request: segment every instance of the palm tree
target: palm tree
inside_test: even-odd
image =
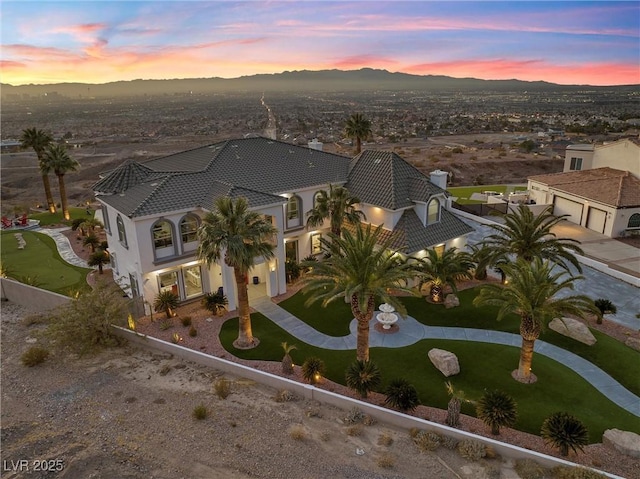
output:
[[[95,228],[103,228],[104,226],[101,221],[94,217],[88,217],[90,218],[83,219],[79,225],[80,228],[90,234],[95,232]]]
[[[370,361],[364,362],[357,360],[349,366],[345,373],[345,378],[347,386],[359,393],[362,398],[367,398],[368,394],[380,385],[381,381],[381,373],[376,364]]]
[[[341,186],[335,187],[329,183],[329,191],[323,190],[319,191],[316,196],[314,208],[307,212],[307,228],[314,228],[323,225],[327,218],[330,222],[331,232],[337,236],[341,236],[341,228],[344,221],[354,225],[362,221],[366,221],[365,214],[361,211],[356,209],[354,205],[360,202],[358,198],[350,195],[347,189]]]
[[[345,133],[348,138],[356,140],[356,154],[360,154],[362,140],[365,140],[370,137],[372,133],[371,122],[360,113],[355,113],[345,122]]]
[[[358,222],[353,233],[347,230],[343,231],[342,238],[330,233],[329,238],[321,238],[321,248],[330,255],[327,259],[317,262],[303,262],[303,266],[313,267],[302,279],[305,289],[305,294],[311,294],[306,302],[308,306],[317,301],[322,301],[322,307],[338,299],[350,298],[351,310],[357,322],[357,359],[364,362],[369,361],[369,326],[375,310],[376,299],[394,306],[401,315],[407,311],[397,298],[390,293],[390,289],[411,294],[417,293],[407,286],[407,280],[416,274],[414,264],[404,260],[390,249],[393,238],[381,239],[382,227],[372,229],[371,224],[364,227]]]
[[[588,430],[582,421],[574,416],[566,412],[557,412],[546,418],[541,427],[541,435],[545,443],[549,444],[558,448],[562,456],[568,456],[570,448],[576,453],[589,443],[589,435]]]
[[[296,345],[289,345],[286,341],[281,343],[284,353],[284,355],[281,361],[282,373],[290,375],[294,373],[294,366],[292,358],[290,354],[292,350],[297,349]]]
[[[421,286],[425,283],[430,283],[430,300],[437,303],[444,302],[443,287],[448,284],[455,294],[457,291],[456,281],[472,279],[472,271],[474,264],[470,255],[465,252],[459,252],[454,246],[440,254],[434,249],[427,249],[427,257],[421,260],[418,264],[418,269],[421,280]]]
[[[91,250],[92,253],[95,253],[96,249],[96,247],[100,246],[100,240],[95,234],[91,233],[84,237],[84,238],[82,242],[83,246],[89,246]]]
[[[22,147],[27,148],[33,148],[36,153],[42,178],[44,188],[47,202],[50,213],[55,213],[56,209],[51,190],[48,174],[50,173],[50,169],[46,165],[44,155],[45,150],[53,140],[52,136],[48,133],[34,128],[31,128],[23,130],[21,138]]]
[[[174,312],[178,305],[180,299],[178,295],[174,293],[170,290],[164,290],[159,293],[156,297],[154,303],[154,310],[157,312],[164,311],[166,315],[167,319],[169,319],[175,316],[175,312]]]
[[[520,332],[522,339],[519,367],[514,377],[521,382],[530,383],[536,380],[531,374],[531,368],[534,345],[542,330],[552,319],[570,314],[582,317],[586,315],[599,313],[592,299],[584,295],[558,296],[563,290],[573,290],[573,281],[583,277],[571,277],[564,271],[552,273],[553,266],[550,262],[537,258],[530,263],[522,259],[502,266],[510,279],[506,285],[487,284],[482,287],[479,294],[473,301],[475,306],[493,305],[499,307],[497,320],[501,320],[506,314],[515,313],[521,317]]]
[[[557,264],[569,272],[569,265],[574,266],[579,273],[583,270],[574,254],[584,254],[579,246],[580,241],[569,238],[558,238],[550,230],[568,215],[557,217],[551,214],[551,206],[536,217],[526,205],[519,205],[516,211],[504,215],[505,225],[491,225],[496,232],[488,236],[481,244],[486,250],[488,264],[493,265],[512,256],[516,259],[521,258],[530,263],[536,258],[545,259]]]
[[[239,315],[239,333],[234,345],[241,348],[249,348],[257,346],[258,342],[252,333],[247,286],[245,279],[256,258],[261,256],[268,260],[274,257],[274,244],[270,241],[277,232],[276,228],[264,216],[249,210],[247,199],[241,197],[235,201],[228,197],[219,197],[215,203],[215,210],[206,215],[198,231],[198,237],[200,244],[198,250],[198,257],[209,265],[222,258],[227,266],[233,268],[235,277]]]
[[[45,150],[44,161],[48,169],[55,171],[54,172],[58,178],[61,200],[61,204],[64,218],[66,221],[70,219],[64,176],[67,172],[76,171],[80,164],[69,156],[66,149],[63,145],[51,145]]]
[[[88,261],[88,266],[98,266],[99,274],[103,274],[103,266],[109,263],[110,259],[108,253],[101,249],[100,249],[93,253],[92,253]]]
[[[476,407],[477,417],[490,427],[492,435],[499,435],[501,427],[509,427],[515,424],[517,416],[517,409],[516,404],[512,397],[504,392],[497,390],[486,391],[478,402]]]

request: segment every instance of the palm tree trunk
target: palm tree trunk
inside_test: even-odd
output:
[[[360,137],[358,135],[356,138],[356,154],[359,154],[361,151],[361,147],[362,141]]]
[[[526,382],[530,382],[532,361],[535,339],[532,340],[523,338],[520,353],[520,358],[517,376],[518,381],[528,383]]]
[[[246,282],[246,273],[238,268],[234,268],[234,274],[236,283],[238,311],[239,313],[239,328],[238,337],[234,343],[234,346],[241,348],[250,348],[256,346],[256,340],[252,334],[252,329],[248,296],[248,292]]]
[[[351,308],[355,318],[357,321],[357,347],[356,351],[358,360],[363,361],[369,361],[369,341],[370,321],[373,316],[374,306],[375,304],[373,295],[369,295],[365,311],[361,310],[358,300],[358,297],[355,293],[351,298]]]
[[[43,184],[49,211],[52,214],[56,212],[56,207],[52,195],[50,183],[48,175],[44,174],[42,176]]]
[[[58,175],[59,187],[61,199],[61,205],[63,213],[64,220],[70,220],[70,215],[68,207],[68,203],[65,184],[64,179],[64,174]]]

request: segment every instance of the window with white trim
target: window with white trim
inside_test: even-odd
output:
[[[118,215],[116,220],[117,226],[118,237],[119,241],[124,247],[128,248],[127,238],[124,223],[120,215]]]
[[[582,158],[572,157],[570,161],[570,170],[581,170],[582,168]]]
[[[301,214],[302,208],[301,199],[297,196],[293,195],[288,201],[286,208],[286,218],[287,228],[293,228],[297,227],[301,225],[302,216]]]
[[[191,214],[184,217],[180,222],[180,232],[182,243],[188,243],[197,241],[197,232],[199,225],[198,218],[194,215]]]
[[[436,223],[440,221],[440,201],[434,197],[433,199],[429,201],[427,209],[427,224],[432,224]]]

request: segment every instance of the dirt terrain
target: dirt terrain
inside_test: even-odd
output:
[[[393,151],[413,164],[426,174],[436,169],[453,172],[452,185],[524,183],[527,176],[562,171],[563,160],[558,158],[558,153],[545,146],[538,154],[522,152],[510,145],[519,142],[513,133],[448,136],[425,139],[414,138],[400,143],[365,144],[364,148]],[[132,159],[143,162],[154,158],[220,141],[223,137],[184,136],[162,138],[143,142],[106,139],[98,140],[95,144],[69,150],[70,155],[80,163],[80,170],[64,175],[70,204],[74,206],[82,206],[92,199],[91,185],[98,180],[100,174],[114,168],[127,159]],[[2,214],[12,214],[15,207],[20,212],[45,202],[42,184],[34,151],[26,151],[18,153],[3,153],[0,159]],[[341,144],[324,144],[324,151],[353,156],[354,150]],[[50,177],[54,198],[59,199],[58,182],[54,175]]]

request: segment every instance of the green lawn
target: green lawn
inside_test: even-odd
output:
[[[26,282],[24,278],[35,278],[37,286],[43,289],[67,295],[76,290],[87,287],[86,278],[91,269],[78,267],[68,264],[60,257],[53,239],[43,234],[32,231],[21,231],[22,235],[26,242],[26,246],[23,250],[18,249],[18,244],[14,235],[17,231],[3,231],[0,236],[1,255],[2,265],[7,272],[7,276]]]
[[[87,214],[86,208],[74,208],[69,209],[71,220],[67,221],[63,219],[62,210],[58,209],[56,213],[52,214],[48,212],[30,214],[29,219],[36,219],[40,221],[40,226],[46,227],[52,225],[65,224],[70,226],[72,221],[77,218],[94,218],[94,211],[90,210],[91,214]]]
[[[429,361],[427,353],[433,346],[454,352],[458,357],[462,370],[460,374],[451,379],[455,387],[465,391],[467,398],[478,399],[485,389],[500,389],[511,395],[518,404],[518,420],[515,428],[538,435],[543,420],[552,413],[561,410],[569,411],[581,419],[589,429],[591,442],[600,442],[604,429],[617,428],[640,433],[640,419],[614,404],[574,372],[560,364],[541,355],[534,356],[535,371],[539,381],[531,385],[525,385],[513,380],[510,375],[518,361],[519,348],[463,341],[439,340],[422,340],[414,345],[396,349],[384,348],[371,348],[371,358],[380,368],[383,377],[382,392],[390,380],[403,376],[417,388],[422,404],[445,409],[448,401],[445,386],[445,378]],[[309,356],[319,356],[327,366],[326,377],[336,382],[344,384],[344,370],[355,358],[355,350],[342,351],[326,350],[305,344],[277,326],[259,313],[253,313],[252,318],[253,333],[260,339],[260,346],[250,350],[236,350],[231,343],[237,338],[238,318],[225,322],[220,333],[221,342],[228,351],[240,358],[280,361],[283,355],[280,343],[285,341],[298,347],[291,354],[294,362],[299,365]],[[473,408],[465,404],[463,412],[470,415],[475,415]]]

